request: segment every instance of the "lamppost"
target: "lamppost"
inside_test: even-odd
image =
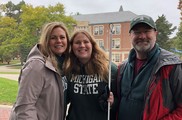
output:
[[[110,32],[109,37],[110,35],[109,44],[109,76],[108,85],[110,91],[111,85],[111,70],[112,56],[112,41],[113,27],[114,27],[113,23],[109,23],[109,34]],[[108,120],[110,120],[110,104],[108,101]]]

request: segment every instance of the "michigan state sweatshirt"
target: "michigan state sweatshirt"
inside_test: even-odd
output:
[[[103,110],[99,101],[100,96],[102,95],[105,89],[105,86],[109,84],[105,82],[100,78],[101,77],[97,74],[94,74],[90,75],[84,74],[76,75],[72,74],[72,76],[70,80],[68,80],[68,88],[67,93],[68,91],[68,97],[70,101],[70,104],[67,117],[66,116],[66,120],[106,120],[107,118],[107,111]],[[116,77],[117,67],[116,65],[112,65],[111,71],[113,79],[112,77],[112,79],[113,81]]]

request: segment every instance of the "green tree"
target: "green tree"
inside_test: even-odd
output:
[[[181,20],[179,27],[178,26],[178,31],[174,39],[173,40],[173,48],[174,48],[178,50],[182,50],[182,22]],[[181,14],[180,18],[182,21],[182,0],[179,0],[179,3],[178,8],[181,12]],[[181,55],[181,60],[182,58],[182,54],[178,52],[175,53],[178,54],[180,57]]]
[[[6,16],[13,17],[14,16],[14,12],[15,6],[10,0],[7,4],[4,4],[4,5],[3,9],[4,7],[3,11],[4,11]]]
[[[16,25],[16,20],[14,18],[6,17],[2,17],[0,20],[0,49],[1,47],[0,52],[1,61],[5,61],[9,63],[12,60],[10,59],[17,55],[17,53],[16,55],[17,49],[15,49],[15,44],[12,44],[11,40],[12,41],[15,37],[16,29],[17,23]]]
[[[23,21],[19,24],[19,31],[20,29],[19,36],[19,41],[21,45],[20,47],[20,55],[23,55],[21,59],[21,60],[25,60],[26,55],[26,52],[22,53],[21,52],[24,52],[21,49],[25,49],[30,50],[30,48],[38,42],[40,31],[41,33],[41,28],[45,23],[53,21],[62,21],[69,29],[69,31],[72,31],[72,26],[70,26],[76,23],[76,22],[72,17],[68,16],[65,15],[64,7],[62,4],[58,3],[54,6],[50,6],[46,7],[42,6],[33,7],[32,5],[26,5],[22,6],[22,11],[24,12],[20,15],[20,19]],[[25,47],[21,48],[23,46]]]
[[[5,59],[15,57],[13,56],[9,56],[2,50],[6,48],[6,50],[11,54],[13,54],[20,55],[21,63],[23,63],[26,59],[27,55],[29,51],[38,41],[41,30],[41,28],[45,23],[53,21],[62,21],[68,28],[70,32],[72,32],[72,28],[76,21],[70,16],[65,15],[65,12],[63,4],[58,3],[54,6],[51,6],[51,5],[47,7],[43,6],[39,6],[33,7],[33,6],[29,4],[24,4],[26,3],[22,0],[19,4],[15,5],[11,2],[6,3],[8,4],[0,5],[0,11],[3,11],[5,14],[5,16],[0,16],[0,58],[5,58],[5,55],[7,58]],[[9,50],[7,50],[7,48],[11,46],[12,45],[13,45],[13,49],[9,48]],[[10,46],[5,46],[8,45]]]
[[[2,57],[5,62],[7,62],[8,65],[11,61],[13,57],[14,58],[15,58],[15,54],[13,54],[17,51],[15,49],[17,48],[12,44],[6,44],[8,45],[1,46],[2,54],[3,52]]]
[[[10,1],[9,2],[5,4],[1,4],[0,7],[0,8],[5,15],[6,16],[16,19],[19,24],[20,20],[19,17],[22,12],[21,8],[23,4],[24,6],[25,4],[26,3],[22,0],[21,2],[16,5],[14,4]]]
[[[165,49],[168,49],[169,51],[171,43],[170,38],[169,38],[172,33],[176,29],[176,25],[175,27],[172,27],[172,24],[167,21],[165,16],[163,14],[162,16],[158,16],[158,19],[156,20],[157,32],[158,30],[157,42],[159,45],[161,47]]]
[[[177,9],[181,10],[180,11],[181,17],[180,18],[182,21],[182,0],[179,0],[179,3]]]
[[[181,17],[180,18],[181,20],[180,25],[178,29],[177,36],[175,40],[176,40],[175,43],[175,47],[180,50],[182,50],[182,0],[179,0],[179,3],[178,8],[180,11]]]
[[[182,21],[178,29],[177,36],[175,39],[175,44],[174,42],[175,46],[174,44],[175,48],[176,48],[180,50],[182,50]]]
[[[1,4],[0,6],[0,10],[3,12],[0,14],[4,14],[4,15],[0,17],[0,51],[1,62],[5,61],[9,63],[14,57],[18,56],[19,52],[18,51],[18,45],[19,43],[14,41],[18,40],[18,36],[17,35],[19,30],[18,29],[18,25],[21,21],[20,19],[20,15],[22,12],[21,8],[23,4],[24,6],[25,4],[25,2],[23,1],[16,5],[10,1],[6,4]],[[6,51],[4,50],[5,48],[6,50]]]

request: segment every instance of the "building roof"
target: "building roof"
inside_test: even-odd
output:
[[[89,24],[101,24],[116,23],[127,22],[131,20],[132,18],[136,16],[137,15],[132,12],[128,11],[121,11],[117,12],[113,12],[103,13],[92,14],[76,15],[71,16],[77,21],[89,21]]]

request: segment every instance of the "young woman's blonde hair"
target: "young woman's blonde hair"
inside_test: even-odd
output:
[[[81,30],[80,31],[76,31],[73,35],[70,40],[70,44],[72,48],[73,44],[73,42],[75,38],[78,34],[84,34],[90,41],[92,45],[92,52],[90,60],[85,64],[84,65],[85,70],[88,75],[91,74],[96,74],[100,75],[101,79],[107,82],[108,81],[109,65],[109,61],[108,56],[105,51],[100,48],[97,44],[93,37],[87,31]],[[75,55],[72,49],[71,48],[70,55],[69,63],[67,63],[67,70],[66,68],[67,73],[81,74],[80,73],[81,68],[80,66],[78,58]]]
[[[53,66],[59,71],[58,62],[55,55],[50,48],[50,47],[49,43],[52,32],[55,28],[59,27],[65,31],[67,40],[67,46],[66,51],[62,54],[65,54],[67,60],[69,52],[69,37],[67,29],[64,24],[65,23],[59,22],[51,22],[46,24],[45,24],[42,29],[41,31],[41,35],[39,41],[39,43],[41,47],[40,46],[40,51],[41,51],[45,58],[46,59],[47,59],[52,62]],[[63,65],[63,71],[65,67]]]

